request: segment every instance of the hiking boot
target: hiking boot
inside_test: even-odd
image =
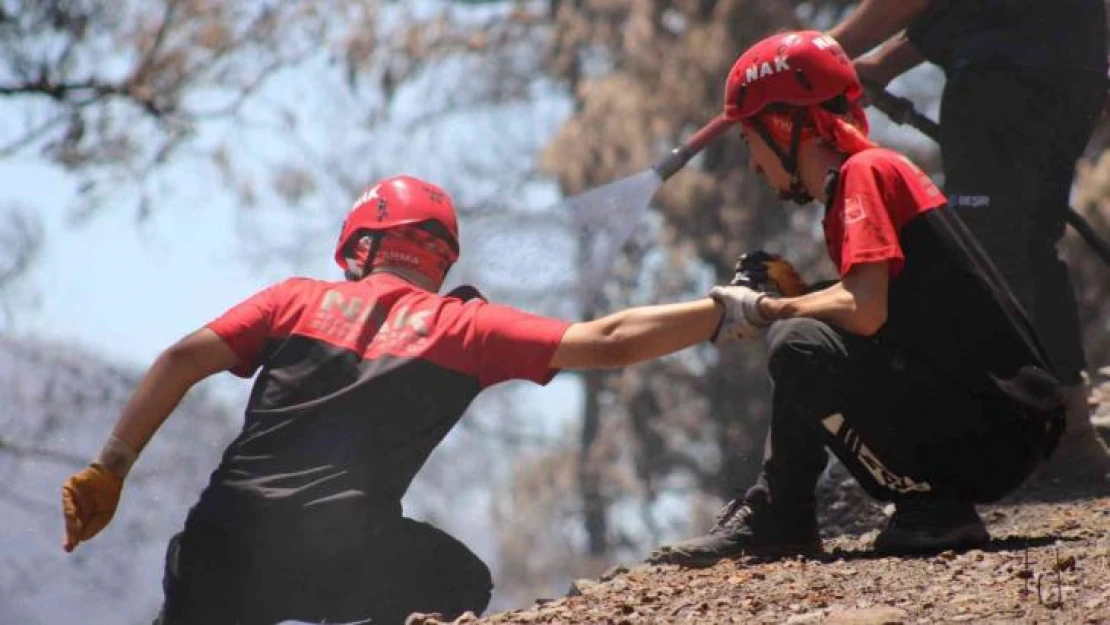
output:
[[[874,541],[874,550],[880,554],[895,555],[914,555],[936,553],[948,550],[964,550],[987,544],[990,539],[987,529],[971,503],[954,500],[911,500],[897,504],[894,514]]]
[[[647,562],[654,564],[675,564],[691,567],[709,566],[722,559],[747,555],[779,557],[794,555],[819,553],[822,549],[815,513],[811,508],[803,513],[790,515],[776,514],[763,492],[763,497],[746,496],[732,500],[718,513],[714,527],[706,535],[659,548],[648,557]]]

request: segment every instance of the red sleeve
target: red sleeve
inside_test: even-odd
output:
[[[485,303],[471,303],[479,308],[474,315],[473,328],[474,348],[477,354],[479,384],[484,388],[504,381],[516,379],[528,380],[540,384],[547,384],[558,371],[549,367],[550,360],[569,326],[569,322],[534,315],[505,306]]]
[[[246,378],[251,377],[260,365],[259,358],[272,327],[277,307],[277,295],[282,283],[259,292],[231,308],[218,318],[208,323],[206,327],[216,333],[232,350],[238,356],[239,364],[230,371],[234,374]]]
[[[883,184],[879,170],[865,163],[847,163],[842,172],[837,197],[830,218],[834,225],[826,233],[833,256],[832,261],[837,264],[840,276],[844,277],[855,265],[880,262],[888,262],[891,277],[899,273],[904,262],[904,255],[891,213],[896,207],[889,206],[882,190]]]

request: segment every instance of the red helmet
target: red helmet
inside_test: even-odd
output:
[[[738,121],[753,117],[770,105],[812,106],[823,103],[843,94],[851,104],[857,102],[863,93],[859,79],[850,60],[834,39],[819,31],[795,31],[780,33],[766,38],[755,44],[739,57],[730,72],[726,83],[724,115],[726,119]]]
[[[352,207],[345,220],[336,246],[335,259],[341,268],[348,269],[346,258],[352,253],[354,245],[365,231],[380,232],[403,226],[417,226],[446,241],[453,252],[445,260],[449,266],[457,260],[459,232],[456,214],[452,199],[441,187],[407,175],[400,175],[383,180],[365,190]]]

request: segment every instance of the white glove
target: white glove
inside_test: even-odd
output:
[[[724,314],[720,325],[711,340],[714,344],[719,345],[739,340],[752,340],[760,337],[771,322],[762,315],[759,309],[759,302],[768,295],[744,286],[715,286],[708,295],[724,307]]]

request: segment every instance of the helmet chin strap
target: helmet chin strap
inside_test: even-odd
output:
[[[788,191],[780,192],[780,199],[789,200],[801,205],[807,204],[815,200],[806,189],[801,179],[798,169],[798,156],[806,111],[798,107],[794,112],[789,150],[784,152],[780,145],[775,141],[770,132],[758,117],[752,119],[750,123],[763,140],[778,157],[785,171],[790,177],[790,187]]]
[[[378,232],[374,232],[363,236],[353,238],[348,253],[350,254],[347,258],[348,267],[344,273],[346,279],[350,281],[357,281],[369,275],[371,267],[374,261],[385,234]],[[355,260],[353,252],[355,248],[365,236],[371,239],[369,249],[365,260],[360,267]]]

